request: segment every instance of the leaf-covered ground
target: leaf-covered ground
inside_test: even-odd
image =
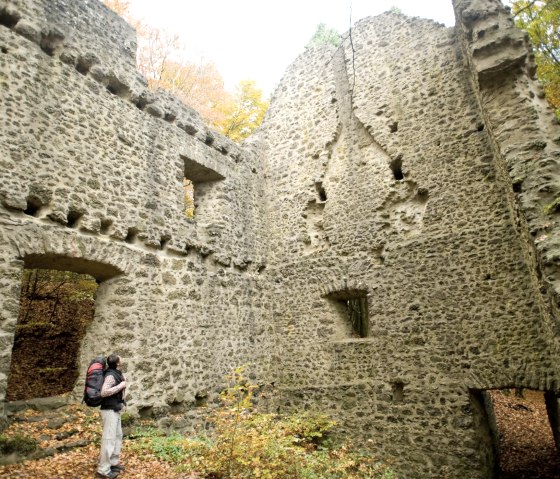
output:
[[[549,425],[543,394],[538,391],[524,390],[522,398],[516,396],[513,391],[506,394],[499,391],[492,392],[492,396],[499,432],[501,436],[500,447],[501,452],[500,463],[502,471],[500,479],[560,479],[560,452],[555,448],[551,429]]]
[[[11,479],[48,479],[52,478],[79,479],[95,477],[99,447],[100,423],[97,410],[78,405],[74,405],[49,412],[26,411],[15,414],[13,423],[3,434],[9,437],[22,436],[37,439],[40,451],[48,451],[54,455],[24,462],[0,467],[0,478]],[[542,393],[533,391],[524,391],[524,398],[519,398],[512,393],[492,392],[493,400],[499,429],[502,439],[500,448],[502,453],[500,460],[502,472],[499,479],[560,479],[560,456],[554,445]],[[122,479],[195,479],[196,475],[175,472],[171,465],[145,452],[137,452],[131,446],[133,441],[125,439],[122,458],[127,470],[118,477]]]
[[[3,434],[12,437],[19,435],[36,439],[41,451],[57,452],[55,455],[12,465],[0,466],[0,478],[13,479],[48,479],[52,478],[71,479],[95,478],[99,449],[98,441],[101,433],[98,411],[78,404],[55,411],[43,413],[29,410],[16,415],[12,424]],[[174,473],[171,466],[149,455],[140,455],[130,450],[125,438],[122,458],[127,470],[118,477],[125,479],[144,479],[148,478],[191,479],[195,476]]]

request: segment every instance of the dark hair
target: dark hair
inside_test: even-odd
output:
[[[107,357],[107,367],[110,369],[116,369],[117,365],[118,361],[119,363],[120,358],[117,354],[113,353]]]

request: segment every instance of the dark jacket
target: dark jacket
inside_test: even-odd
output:
[[[119,411],[123,408],[124,404],[124,389],[113,395],[102,398],[101,407],[99,407],[103,410],[110,410]],[[115,379],[115,386],[119,384],[124,380],[121,372],[115,369],[109,369],[105,372],[105,376],[110,375]]]

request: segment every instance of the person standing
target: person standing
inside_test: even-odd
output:
[[[125,378],[121,371],[121,358],[116,354],[110,354],[107,359],[107,370],[105,371],[104,380],[101,392],[102,401],[100,411],[103,428],[100,457],[97,472],[99,476],[111,479],[116,478],[120,472],[124,471],[124,467],[119,464],[120,454],[122,443],[122,438],[121,415],[124,410],[125,404],[124,400],[126,384]]]

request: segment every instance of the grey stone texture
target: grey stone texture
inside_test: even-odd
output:
[[[560,195],[560,131],[534,77],[533,57],[525,36],[514,28],[508,11],[496,0],[455,0],[457,25],[451,29],[431,21],[389,13],[357,22],[338,50],[327,46],[306,51],[290,66],[274,94],[262,128],[241,147],[205,127],[198,114],[166,93],[149,91],[134,67],[135,31],[95,0],[0,0],[0,400],[4,397],[18,307],[21,270],[25,267],[50,267],[90,273],[100,281],[93,323],[81,346],[80,363],[84,367],[92,356],[116,350],[122,355],[130,378],[129,403],[132,412],[158,414],[195,408],[201,397],[215,397],[229,369],[246,363],[252,379],[268,386],[275,408],[321,410],[338,418],[341,432],[359,438],[380,457],[391,462],[401,478],[491,478],[495,459],[492,450],[492,415],[484,401],[488,389],[522,387],[546,391],[552,421],[558,426],[559,356],[560,233],[555,201]],[[367,296],[369,331],[367,337],[355,337],[342,300]],[[194,180],[196,209],[192,221],[184,215],[183,176]]]

